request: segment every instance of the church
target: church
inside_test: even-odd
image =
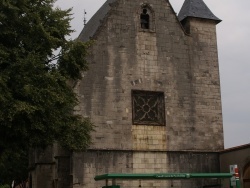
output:
[[[203,0],[185,0],[178,16],[168,0],[107,0],[89,21],[83,29],[77,40],[93,42],[88,56],[89,70],[83,74],[83,79],[76,83],[74,89],[79,98],[79,103],[74,112],[90,119],[95,125],[95,130],[92,134],[92,144],[86,152],[79,153],[69,152],[55,145],[44,152],[37,151],[32,159],[33,167],[31,174],[33,188],[101,188],[106,183],[93,180],[95,176],[110,173],[200,173],[204,172],[211,173],[220,172],[219,151],[224,150],[221,97],[216,30],[216,26],[221,20],[212,13]],[[195,188],[220,184],[219,180],[194,179],[196,180],[167,180],[162,181],[150,180],[136,180],[130,181],[120,180],[116,183],[123,187],[161,188],[165,187],[184,188]]]

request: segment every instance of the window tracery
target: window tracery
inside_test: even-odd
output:
[[[137,90],[132,90],[132,98],[133,118],[133,124],[144,125],[165,125],[165,116],[164,97],[164,93],[162,92],[143,91]]]

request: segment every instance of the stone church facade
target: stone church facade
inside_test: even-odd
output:
[[[92,146],[84,153],[70,153],[56,146],[49,148],[47,152],[36,152],[32,159],[33,168],[31,172],[32,182],[32,187],[85,188],[95,188],[104,186],[106,182],[95,182],[94,176],[108,173],[128,173],[207,172],[219,172],[219,151],[224,149],[220,85],[216,31],[216,26],[221,20],[214,15],[202,0],[186,0],[178,16],[177,16],[168,0],[107,0],[104,4],[89,21],[79,36],[78,40],[87,41],[91,39],[94,41],[88,57],[89,69],[75,88],[80,102],[75,111],[85,117],[90,117],[96,127],[92,135]],[[166,187],[188,188],[201,187],[205,185],[218,184],[217,180],[201,180],[145,181],[140,182],[141,187],[159,188]],[[122,187],[139,187],[139,180],[132,181],[116,181]]]

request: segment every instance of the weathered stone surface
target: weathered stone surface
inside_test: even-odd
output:
[[[216,35],[216,23],[212,20],[189,18],[181,25],[167,0],[149,0],[145,1],[123,0],[117,0],[111,7],[110,11],[102,22],[94,37],[95,42],[90,50],[91,53],[88,58],[90,64],[89,71],[85,73],[83,78],[76,86],[75,90],[79,97],[80,105],[76,107],[77,113],[85,117],[90,117],[96,126],[96,131],[92,133],[93,144],[87,153],[75,153],[71,154],[70,170],[65,167],[62,177],[66,177],[67,172],[70,171],[71,179],[71,187],[83,187],[92,188],[104,186],[104,182],[95,182],[93,176],[108,173],[149,173],[172,172],[219,172],[219,160],[217,152],[223,148],[222,117],[219,72]],[[165,117],[166,121],[165,126],[147,125],[132,125],[132,107],[131,90],[159,91],[164,93]],[[192,188],[215,183],[204,180],[186,181],[141,181],[142,187],[165,187]],[[150,11],[151,25],[149,30],[141,29],[139,19],[143,3],[147,5]],[[139,181],[116,181],[123,187],[139,187]],[[68,187],[64,183],[61,188]]]

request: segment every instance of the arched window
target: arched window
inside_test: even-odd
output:
[[[155,14],[153,9],[151,5],[146,3],[143,3],[140,7],[140,8],[137,13],[139,21],[139,30],[145,32],[155,32]],[[138,14],[139,12],[139,16]]]
[[[148,10],[145,8],[144,7],[140,16],[141,26],[142,29],[149,29],[150,27],[149,28],[150,21],[150,17],[148,13]]]

